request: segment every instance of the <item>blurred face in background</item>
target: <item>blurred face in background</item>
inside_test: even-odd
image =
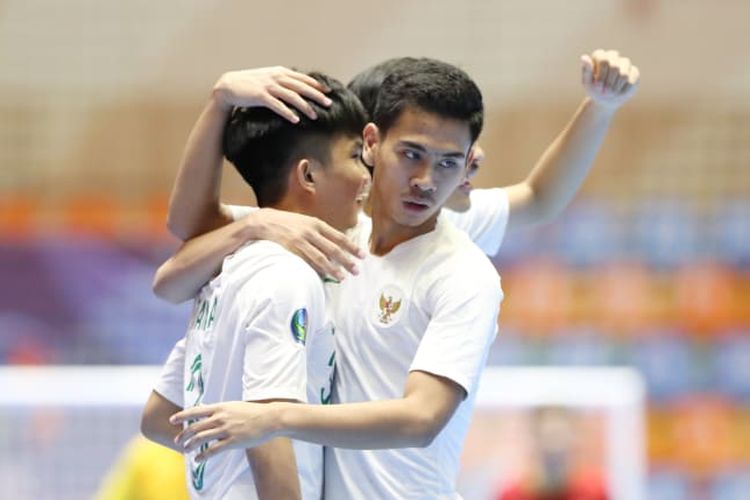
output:
[[[445,208],[458,212],[464,212],[469,210],[471,206],[470,194],[473,188],[471,181],[478,171],[480,166],[485,157],[485,152],[478,143],[475,143],[470,154],[470,162],[466,172],[465,178],[458,188],[454,191],[445,204]]]

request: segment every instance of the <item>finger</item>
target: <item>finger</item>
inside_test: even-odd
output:
[[[615,93],[621,93],[625,85],[628,81],[628,78],[631,67],[631,61],[627,58],[622,58],[618,64],[619,71],[619,75],[616,82],[613,84],[612,89]]]
[[[581,65],[582,84],[585,86],[591,86],[593,83],[594,65],[593,61],[589,55],[581,55],[580,59],[582,66]]]
[[[225,430],[217,427],[217,428],[208,429],[198,433],[190,439],[184,442],[183,449],[187,452],[193,451],[211,440],[222,439],[226,440],[228,436]]]
[[[181,424],[189,420],[194,420],[200,418],[204,418],[212,415],[215,409],[210,405],[200,405],[202,406],[197,406],[183,410],[172,415],[169,419],[171,424],[176,425]]]
[[[303,247],[299,248],[295,253],[308,263],[316,272],[322,276],[331,276],[340,281],[344,279],[345,275],[331,262],[327,258],[320,250],[309,242],[305,242]]]
[[[596,83],[600,88],[604,88],[606,84],[610,70],[610,62],[606,59],[602,59],[597,66],[597,71],[595,75],[595,79]]]
[[[610,90],[614,90],[617,84],[617,82],[621,75],[621,69],[617,61],[610,62],[610,66],[606,82],[605,83],[605,87]]]
[[[264,99],[263,103],[266,107],[274,112],[292,123],[298,123],[300,119],[284,102],[269,93],[267,97]]]
[[[219,427],[221,424],[216,417],[209,417],[191,423],[179,433],[178,437],[181,442],[185,442],[195,435],[206,430]]]
[[[623,90],[628,83],[628,76],[629,75],[625,74],[620,76],[612,87],[612,92],[620,96],[623,92]]]
[[[609,67],[608,70],[607,78],[604,82],[605,88],[612,89],[616,82],[620,74],[619,66],[620,58],[619,52],[616,50],[607,50],[606,53],[606,58]]]
[[[633,86],[637,86],[639,84],[640,80],[640,74],[639,70],[636,66],[632,66],[628,75],[628,83]]]
[[[329,98],[317,87],[310,86],[306,81],[301,81],[291,78],[287,78],[280,81],[281,84],[295,92],[323,106],[330,106],[332,102],[330,98]],[[330,89],[326,89],[328,92]]]
[[[352,241],[348,239],[346,235],[327,224],[321,221],[319,230],[322,235],[340,248],[352,255],[361,259],[365,257],[367,254]]]
[[[606,58],[606,52],[601,49],[597,49],[592,53],[591,58],[593,62],[593,83],[595,84],[601,81],[601,69],[602,63]]]
[[[629,58],[623,57],[624,58],[620,58],[617,65],[620,70],[620,75],[626,75],[630,72],[632,65],[632,64]]]
[[[230,442],[226,439],[220,440],[210,446],[205,450],[198,454],[195,458],[198,462],[202,462],[221,452]]]
[[[278,86],[269,89],[269,93],[275,97],[292,106],[303,113],[311,119],[316,119],[317,115],[310,103],[297,93],[282,86]]]
[[[328,239],[322,236],[315,239],[312,243],[328,260],[345,268],[349,272],[355,275],[359,273],[356,265],[352,259],[351,254],[345,251],[339,246]]]
[[[314,88],[321,92],[329,92],[330,90],[326,85],[307,74],[286,68],[282,68],[287,76],[296,80],[300,81],[309,86]]]

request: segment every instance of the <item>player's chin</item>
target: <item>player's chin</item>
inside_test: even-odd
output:
[[[422,225],[435,215],[439,208],[433,207],[429,207],[429,209],[419,210],[421,211],[405,210],[401,211],[398,217],[398,221],[401,225],[409,227],[417,227]]]
[[[334,228],[340,231],[344,232],[348,230],[353,228],[357,224],[360,211],[361,211],[359,206],[355,206],[352,210],[349,211],[340,218],[334,226]]]

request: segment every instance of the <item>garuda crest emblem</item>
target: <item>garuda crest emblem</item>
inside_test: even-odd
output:
[[[389,294],[385,291],[380,293],[379,304],[379,322],[386,325],[390,325],[397,316],[397,314],[401,308],[402,303],[402,299]]]

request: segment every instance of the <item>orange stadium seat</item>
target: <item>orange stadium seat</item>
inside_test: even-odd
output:
[[[122,206],[115,200],[101,196],[79,196],[66,201],[63,208],[63,231],[72,234],[93,234],[108,237],[114,236],[118,231]]]
[[[35,208],[35,204],[32,198],[22,195],[16,195],[5,193],[0,198],[0,234],[3,238],[12,239],[24,238],[33,232],[33,227]]]
[[[536,335],[545,335],[568,324],[573,300],[572,277],[569,270],[558,261],[544,258],[536,258],[512,267],[504,268],[502,273],[503,285],[506,295],[501,311],[501,323],[517,329],[525,334]]]
[[[736,284],[734,276],[729,268],[719,263],[713,262],[702,262],[689,264],[679,267],[675,276],[674,314],[676,322],[682,329],[690,334],[701,337],[714,335],[719,331],[736,326],[739,321],[735,314],[735,307],[734,303]]]

